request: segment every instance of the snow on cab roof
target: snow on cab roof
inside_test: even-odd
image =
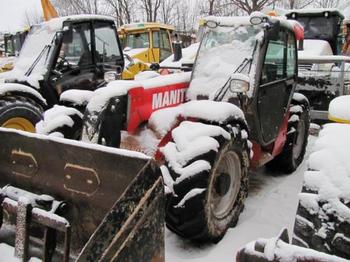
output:
[[[288,20],[284,17],[277,17],[269,16],[260,12],[254,12],[249,16],[225,17],[209,16],[205,18],[204,19],[205,22],[211,21],[216,23],[221,26],[225,26],[246,25],[251,25],[250,19],[253,17],[263,17],[268,19],[272,22],[276,21],[280,21],[280,24],[285,27],[290,28],[288,29],[294,30],[295,26],[298,26],[303,27],[296,21],[292,20]]]
[[[82,15],[78,15],[66,16],[62,17],[54,18],[41,24],[46,25],[50,28],[56,30],[58,30],[62,28],[64,22],[69,21],[75,21],[94,20],[104,20],[113,21],[114,23],[115,19],[114,18],[110,16],[98,15],[89,14],[86,14]]]
[[[336,8],[308,8],[304,9],[295,9],[287,10],[285,14],[285,16],[289,17],[290,16],[294,13],[295,13],[302,16],[304,15],[315,14],[313,15],[321,14],[325,14],[323,13],[328,12],[331,14],[339,16],[343,18],[344,18],[344,16],[340,10]]]

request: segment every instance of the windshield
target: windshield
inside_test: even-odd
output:
[[[205,96],[212,99],[220,88],[224,86],[230,76],[240,67],[246,63],[248,59],[252,58],[255,46],[256,46],[259,32],[263,33],[261,29],[250,25],[238,25],[233,27],[218,27],[207,32],[202,41],[197,57],[196,63],[193,71],[192,80],[187,95],[189,99],[197,99],[197,96]],[[248,72],[249,66],[246,66],[241,73],[248,75],[251,72]],[[256,67],[253,64],[252,69]]]
[[[29,33],[26,38],[26,39],[22,48],[18,59],[16,62],[15,67],[16,73],[20,73],[23,77],[48,44],[50,45],[55,35],[56,30],[52,29],[45,23],[41,25],[36,25],[32,27]],[[33,68],[32,74],[36,73],[42,75],[45,73],[46,67],[46,62],[47,53],[45,53],[38,62],[34,69]]]
[[[149,33],[147,32],[143,33],[129,34],[126,36],[126,46],[132,48],[132,49],[137,48],[149,48],[150,46]]]
[[[336,18],[334,17],[327,18],[323,16],[321,17],[298,17],[297,21],[304,27],[304,35],[305,39],[318,39],[316,38],[325,39],[332,39],[334,34],[337,34],[334,29],[337,24]]]

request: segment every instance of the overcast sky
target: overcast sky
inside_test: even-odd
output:
[[[33,9],[35,13],[42,12],[40,8],[41,8],[41,4],[40,0],[0,0],[0,31],[16,31],[23,30],[24,18],[25,11],[31,12]]]

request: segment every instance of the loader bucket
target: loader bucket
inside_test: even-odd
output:
[[[160,170],[152,160],[140,153],[110,148],[57,138],[53,138],[14,130],[0,129],[0,203],[0,242],[13,247],[15,256],[19,257],[26,261],[33,255],[47,261],[164,261],[164,201],[163,186]]]

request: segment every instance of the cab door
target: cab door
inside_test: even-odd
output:
[[[257,103],[257,113],[258,113],[263,144],[268,144],[274,141],[277,136],[289,104],[292,92],[295,87],[297,65],[296,60],[297,55],[296,42],[293,34],[284,30],[280,30],[277,37],[268,41],[267,47],[260,80],[260,85],[258,90]]]
[[[154,31],[152,31],[152,47],[151,51],[154,59],[154,62],[159,63],[160,59],[160,31],[158,30]]]
[[[171,37],[169,31],[164,29],[161,29],[160,32],[160,61],[158,62],[161,62],[167,58],[171,55],[172,55],[172,48]]]

